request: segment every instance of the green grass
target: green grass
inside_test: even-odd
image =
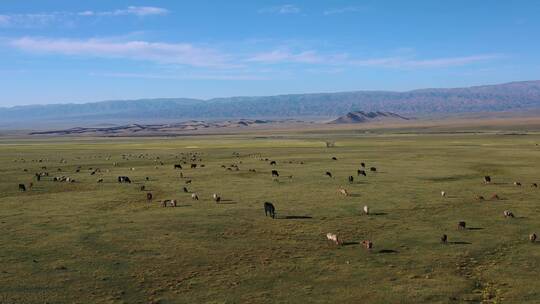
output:
[[[536,270],[540,267],[540,244],[528,243],[528,233],[540,233],[540,190],[529,186],[539,181],[540,135],[506,136],[485,134],[437,135],[358,135],[347,133],[335,135],[337,147],[325,148],[324,141],[334,135],[292,134],[270,136],[242,135],[139,139],[3,139],[0,143],[0,303],[247,303],[538,303],[540,299],[540,281]],[[184,166],[183,175],[194,182],[187,188],[199,194],[201,201],[193,201],[182,189],[185,180],[173,166],[181,152],[201,152],[205,168],[190,169]],[[44,165],[52,176],[66,175],[76,179],[76,183],[56,183],[45,178],[40,182],[33,180],[33,174],[40,171]],[[327,232],[336,233],[352,244],[337,248],[328,244],[325,237]],[[356,178],[356,171],[361,161],[377,168],[379,172]],[[270,175],[271,166],[253,153],[276,161],[281,177],[275,182]],[[264,217],[263,201],[274,202],[279,219]],[[182,206],[175,208],[160,208],[157,200],[177,198]],[[139,187],[143,183],[154,195],[154,202],[149,205]],[[354,242],[371,239],[375,248],[369,252]],[[495,192],[504,199],[499,201],[477,201],[474,196],[490,197]],[[135,184],[117,184],[117,175],[129,175]],[[17,184],[34,182],[33,190],[18,192]],[[460,219],[466,221],[471,230],[458,231],[455,226]],[[225,202],[216,205],[210,198],[213,192],[221,194]],[[220,166],[237,163],[241,171],[227,171]],[[353,194],[343,198],[336,191],[342,185]],[[442,245],[438,239],[444,232],[454,244]],[[376,215],[360,215],[363,205],[368,205]],[[505,219],[502,214],[505,209],[513,210],[517,218]],[[484,185],[481,179],[487,174],[493,176],[494,184]],[[102,169],[102,173],[91,177],[89,167]],[[355,184],[349,185],[346,178],[355,175]],[[308,216],[304,219],[286,219],[287,216]],[[325,171],[331,171],[336,178],[324,177]],[[515,180],[523,182],[521,188],[512,185]],[[448,193],[448,199],[439,197],[442,190]],[[128,161],[121,154],[132,154]],[[165,166],[154,161],[158,156]],[[74,172],[80,164],[81,173]]]

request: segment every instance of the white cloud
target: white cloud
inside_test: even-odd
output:
[[[170,13],[167,9],[158,7],[142,6],[130,6],[124,9],[119,9],[111,11],[95,11],[89,10],[77,12],[69,12],[65,11],[41,13],[17,14],[4,14],[0,15],[0,27],[13,27],[32,28],[45,26],[55,22],[64,22],[72,20],[77,17],[91,17],[108,16],[112,17],[117,16],[129,16],[127,15],[142,17],[164,15]]]
[[[361,60],[351,60],[348,62],[352,65],[361,66],[368,66],[392,68],[440,68],[466,65],[501,58],[502,56],[498,54],[483,54],[479,55],[458,57],[448,57],[428,59],[420,59],[397,57],[380,58]]]
[[[103,39],[88,39],[84,40],[62,39],[52,39],[27,37],[9,41],[11,46],[28,52],[41,53],[58,54],[76,56],[88,56],[100,58],[117,58],[149,61],[161,63],[168,63],[202,67],[232,67],[225,55],[219,52],[208,48],[198,47],[188,43],[170,43],[139,41],[128,41],[122,42]]]
[[[301,10],[297,6],[290,4],[285,4],[285,5],[269,7],[265,8],[259,10],[259,13],[268,13],[287,14],[295,14],[300,12]]]
[[[490,60],[501,58],[503,56],[496,54],[486,54],[482,55],[476,55],[472,56],[458,57],[438,58],[434,59],[414,60],[406,61],[404,65],[412,67],[440,67],[459,66]]]
[[[56,21],[58,17],[58,13],[38,13],[36,14],[18,14],[4,15],[0,15],[0,27],[19,27],[28,28],[44,26]]]
[[[285,63],[307,63],[305,64],[323,63],[329,59],[324,56],[319,55],[316,51],[309,50],[296,53],[286,50],[275,50],[273,51],[260,53],[253,56],[245,60],[251,62],[255,62],[268,64]]]
[[[93,16],[96,14],[92,11],[88,10],[86,11],[82,11],[77,13],[77,15],[82,16]]]
[[[8,26],[10,23],[10,17],[6,15],[0,15],[0,26]]]
[[[337,8],[325,10],[323,13],[325,15],[330,15],[347,13],[358,12],[363,10],[366,8],[355,6],[351,6],[347,7]]]
[[[412,53],[408,52],[390,57],[370,58],[363,58],[355,57],[345,53],[335,53],[323,52],[311,49],[294,51],[287,47],[278,48],[271,51],[255,53],[237,53],[232,55],[226,54],[214,48],[186,43],[153,42],[133,39],[133,37],[127,37],[83,39],[67,39],[28,37],[25,37],[6,41],[7,45],[25,52],[43,54],[57,54],[71,56],[120,59],[146,61],[161,64],[181,65],[202,68],[225,69],[236,69],[260,65],[275,66],[286,64],[294,64],[314,68],[340,68],[369,67],[399,69],[419,69],[442,68],[462,66],[485,62],[503,57],[499,54],[480,54],[465,56],[430,58],[419,58]]]
[[[228,73],[224,74],[214,73],[193,73],[171,74],[165,74],[161,73],[157,74],[141,73],[90,73],[91,76],[105,77],[122,78],[130,78],[153,79],[178,80],[266,80],[270,78],[258,75],[246,74],[236,74]]]
[[[458,57],[448,57],[428,59],[417,59],[412,56],[405,56],[361,59],[353,58],[346,54],[322,54],[313,50],[298,52],[295,53],[285,49],[278,49],[273,51],[260,53],[254,55],[245,61],[266,64],[293,63],[311,64],[318,65],[344,66],[382,67],[385,68],[439,68],[457,66],[461,66],[500,58],[502,56],[498,54],[486,54]]]
[[[120,9],[112,11],[92,12],[94,15],[101,16],[115,16],[130,15],[143,16],[160,15],[164,15],[170,12],[166,9],[158,7],[138,6],[130,6],[125,9]],[[89,13],[89,11],[85,11],[87,12],[82,13]]]

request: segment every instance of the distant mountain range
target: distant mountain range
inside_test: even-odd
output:
[[[257,97],[234,97],[205,100],[179,98],[108,101],[79,104],[61,104],[26,106],[19,106],[8,108],[0,108],[0,128],[13,124],[60,122],[92,123],[105,122],[124,122],[201,119],[276,118],[292,118],[311,117],[334,118],[353,111],[377,111],[398,113],[404,115],[425,115],[459,113],[527,110],[540,108],[540,81],[525,81],[494,85],[478,86],[466,88],[436,89],[425,89],[402,92],[378,91],[363,91],[332,93],[299,94]]]

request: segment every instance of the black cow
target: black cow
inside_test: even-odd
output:
[[[365,168],[365,164],[363,161],[361,164],[362,169],[363,168]]]
[[[336,157],[332,157],[332,160],[337,160],[337,158]]]
[[[364,175],[362,176],[367,176],[366,172],[363,170],[357,170],[357,176]]]
[[[129,177],[125,176],[118,176],[118,182],[121,183],[131,183],[131,181]]]
[[[182,169],[182,166],[179,164],[175,164],[174,167],[174,169]]]
[[[491,177],[489,176],[484,176],[484,183],[487,183],[485,184],[491,183]]]
[[[466,229],[466,222],[464,221],[459,221],[458,223],[458,227],[457,225],[458,229],[462,230],[460,229]]]
[[[328,172],[328,170],[325,174],[330,177],[332,177],[332,176],[331,172]]]
[[[349,176],[348,179],[349,183],[353,183],[354,181],[354,177],[353,176]]]
[[[197,168],[197,164],[191,164],[190,168],[191,167],[193,169]]]
[[[277,170],[272,170],[272,177],[279,177],[279,174]]]
[[[23,192],[26,191],[26,186],[23,184],[19,184],[18,186],[19,190]]]
[[[370,170],[372,172],[376,172],[377,170],[377,168],[375,167],[371,167]]]
[[[188,187],[183,187],[183,191],[184,193],[188,193],[189,192],[187,188]]]
[[[272,161],[271,160],[270,165],[277,165],[276,161]]]
[[[150,201],[154,198],[153,197],[152,193],[147,193],[146,196],[147,200]]]
[[[446,244],[448,239],[447,235],[445,234],[443,234],[440,239],[441,239],[441,243],[442,243]]]
[[[265,202],[264,204],[265,216],[271,215],[270,216],[274,219],[275,217],[275,208],[273,204],[269,202]]]

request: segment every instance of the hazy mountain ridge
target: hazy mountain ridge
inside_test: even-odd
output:
[[[169,98],[109,101],[80,104],[63,104],[28,106],[20,106],[9,108],[0,108],[0,120],[5,123],[10,122],[61,120],[97,121],[111,119],[217,119],[250,117],[248,118],[333,117],[360,110],[367,112],[374,111],[390,112],[408,115],[483,112],[534,109],[540,108],[540,81],[526,81],[494,85],[480,86],[465,88],[437,89],[422,89],[404,92],[376,91],[366,91],[280,95],[274,96],[217,98],[206,100],[183,98]]]

